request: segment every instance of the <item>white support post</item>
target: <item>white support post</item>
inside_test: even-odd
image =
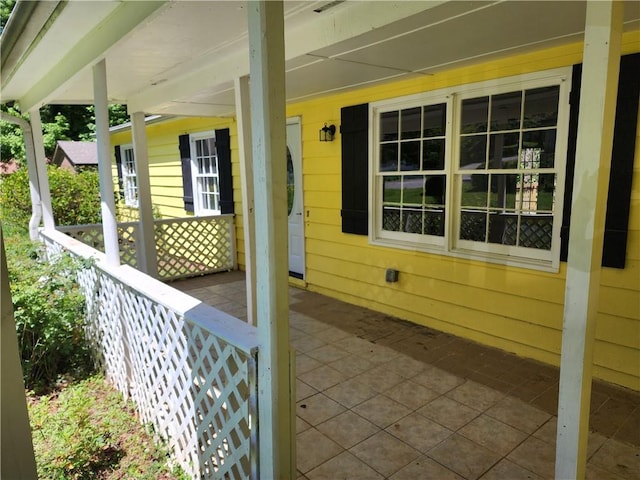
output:
[[[106,70],[106,60],[102,60],[93,67],[93,78],[96,133],[100,187],[102,220],[106,260],[111,266],[118,266],[120,261],[113,182],[112,173],[112,164],[110,152],[109,121]]]
[[[23,380],[22,375],[12,300],[10,290],[2,230],[0,225],[0,478],[13,479],[36,480],[37,474]]]
[[[49,230],[55,229],[55,223],[51,199],[50,187],[49,187],[47,167],[43,139],[43,133],[40,112],[38,108],[29,111],[36,165],[43,219],[44,229]]]
[[[260,342],[258,357],[258,384],[259,472],[261,478],[280,479],[294,478],[295,470],[292,465],[293,440],[291,436],[289,350],[288,297],[286,155],[285,82],[284,57],[284,22],[282,1],[247,2],[250,56],[251,100],[255,202],[255,225],[256,245],[255,253],[257,288],[257,325]]]
[[[592,374],[592,360],[599,292],[607,191],[611,159],[622,28],[623,2],[587,2],[585,40],[578,125],[576,158],[565,297],[560,376],[555,474],[557,479],[583,479],[585,475]]]
[[[154,220],[150,187],[148,153],[144,112],[134,112],[131,116],[134,156],[136,168],[138,195],[139,221],[139,232],[140,238],[136,239],[137,248],[143,249],[138,259],[141,263],[137,268],[156,279],[158,275]]]
[[[247,320],[249,324],[255,325],[256,307],[255,233],[255,205],[253,184],[254,180],[251,147],[252,142],[250,104],[249,79],[248,75],[234,79],[238,142],[240,164],[243,217],[247,304]]]

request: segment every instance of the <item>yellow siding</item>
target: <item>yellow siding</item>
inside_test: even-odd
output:
[[[582,44],[573,44],[494,61],[435,73],[431,76],[351,91],[288,106],[288,116],[301,116],[303,151],[303,172],[305,216],[306,281],[309,289],[522,355],[555,365],[559,365],[566,268],[564,262],[556,274],[480,262],[438,255],[370,245],[366,237],[341,233],[341,179],[340,134],[333,143],[318,143],[318,131],[326,122],[339,125],[341,107],[469,83],[566,66],[581,62]],[[640,390],[640,138],[635,163],[627,264],[624,270],[604,268],[602,272],[599,312],[594,357],[595,375],[609,381]],[[624,35],[623,53],[631,53],[640,50],[640,34],[636,31]],[[400,278],[397,284],[385,284],[384,275],[387,268],[400,270]]]

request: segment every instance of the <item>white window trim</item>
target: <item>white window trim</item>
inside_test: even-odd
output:
[[[135,160],[135,154],[133,144],[126,144],[120,146],[121,154],[121,169],[122,173],[123,195],[125,205],[132,208],[139,208],[139,202],[137,176],[137,166]],[[127,152],[131,151],[132,163],[129,163],[127,159]],[[131,164],[133,168],[133,173],[130,172],[129,167]],[[133,178],[133,188],[130,184]]]
[[[571,86],[571,67],[566,67],[452,87],[370,103],[369,108],[369,143],[370,147],[369,164],[369,244],[432,253],[454,257],[552,272],[558,272],[560,260],[560,233],[562,222],[569,116],[570,112],[569,97]],[[460,199],[461,189],[456,177],[460,135],[455,135],[459,126],[461,98],[498,94],[511,90],[525,90],[554,84],[560,85],[554,170],[557,176],[553,213],[554,218],[551,249],[547,250],[468,241],[458,240],[459,214],[454,214]],[[382,230],[382,182],[377,181],[378,174],[379,150],[378,119],[381,112],[437,103],[443,103],[447,101],[445,155],[446,187],[444,238]]]
[[[211,138],[216,140],[215,130],[193,133],[189,136],[190,144],[191,168],[192,191],[194,204],[194,215],[198,216],[217,215],[221,213],[221,209],[208,209],[203,207],[201,194],[198,183],[198,167],[196,155],[196,149],[195,145],[196,141]],[[218,157],[216,153],[216,176],[218,180],[218,208],[220,205],[220,178]]]

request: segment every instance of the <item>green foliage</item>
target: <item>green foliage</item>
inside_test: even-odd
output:
[[[17,0],[0,0],[0,30],[3,29],[7,22],[11,12]]]
[[[84,298],[75,280],[75,272],[82,267],[79,262],[68,256],[62,256],[55,261],[42,261],[43,251],[41,245],[32,243],[25,237],[14,237],[6,244],[9,275],[21,359],[25,384],[27,388],[39,391],[47,388],[62,374],[84,375],[92,370],[92,362],[84,334]]]
[[[187,479],[180,471],[172,471],[167,465],[167,451],[161,446],[155,445],[152,439],[139,423],[135,416],[132,403],[124,401],[121,395],[107,385],[102,377],[97,376],[67,387],[58,394],[43,397],[30,403],[30,412],[34,446],[39,476],[41,480],[129,479],[147,480],[164,479]]]
[[[97,171],[91,170],[85,170],[76,174],[67,170],[49,166],[48,173],[54,217],[58,225],[75,225],[101,223],[101,216],[99,177]],[[23,167],[12,174],[3,177],[0,183],[0,202],[1,206],[0,217],[4,220],[27,229],[31,211],[28,171]]]

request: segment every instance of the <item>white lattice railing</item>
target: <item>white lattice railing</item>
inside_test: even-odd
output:
[[[154,226],[159,278],[166,280],[230,270],[236,267],[236,259],[233,214],[175,219],[154,220]],[[118,237],[120,249],[121,262],[134,267],[139,264],[137,255],[142,251],[138,244],[140,238],[137,222],[118,223]],[[104,251],[104,242],[102,224],[93,225],[59,226],[58,230],[102,252]]]
[[[113,267],[106,264],[104,254],[60,232],[41,232],[41,236],[51,256],[65,250],[78,257],[95,259],[89,266],[78,271],[78,280],[86,297],[88,320],[87,332],[100,364],[106,374],[123,393],[130,395],[136,404],[143,422],[153,424],[157,432],[167,440],[175,459],[194,479],[209,478],[241,479],[258,478],[256,405],[257,385],[256,365],[258,345],[256,328],[170,287],[128,266]]]

